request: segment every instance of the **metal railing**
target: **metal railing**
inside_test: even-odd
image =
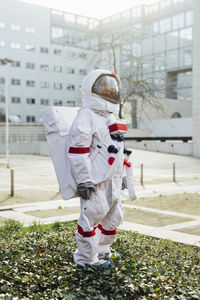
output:
[[[192,136],[178,137],[174,137],[174,136],[172,137],[124,137],[124,140],[130,140],[139,142],[146,141],[158,141],[162,142],[171,141],[180,141],[185,142],[192,141]]]

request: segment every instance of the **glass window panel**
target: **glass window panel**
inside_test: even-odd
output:
[[[172,31],[174,32],[169,32],[166,37],[167,40],[166,43],[167,50],[169,50],[173,49],[178,48],[178,31]]]
[[[142,42],[142,51],[143,55],[151,55],[152,53],[152,38],[146,38],[148,39],[144,39]]]
[[[135,56],[140,56],[141,54],[141,45],[139,44],[134,43],[132,46],[132,54]]]
[[[154,38],[154,53],[161,52],[165,51],[165,35],[159,35],[155,37]]]
[[[183,47],[192,45],[192,28],[185,28],[187,29],[180,30],[180,46]]]
[[[59,27],[52,27],[52,39],[55,39],[63,37],[63,28]]]
[[[180,49],[180,66],[192,65],[192,49],[191,47],[189,48]]]
[[[171,4],[171,0],[164,0],[166,1],[162,1],[160,4],[160,6],[162,9],[165,8]]]
[[[143,59],[143,63],[142,67],[143,73],[147,73],[152,72],[153,66],[153,61],[152,57],[146,57]]]
[[[75,22],[75,15],[66,13],[65,12],[64,17],[65,21],[70,22]]]
[[[173,51],[167,52],[166,61],[166,68],[169,69],[174,68],[178,66],[178,50]]]
[[[171,18],[167,18],[160,20],[160,32],[163,33],[171,30]]]
[[[188,72],[182,72],[178,74],[177,79],[177,87],[180,88],[187,87],[191,87],[192,85],[192,72],[190,71]]]
[[[154,58],[154,67],[156,71],[159,71],[165,69],[165,57],[163,53],[162,54],[156,55]]]
[[[153,34],[155,34],[159,32],[159,22],[157,21],[153,23]]]
[[[188,26],[194,25],[193,24],[193,11],[191,10],[192,11],[187,11],[185,14],[185,25]]]
[[[184,13],[182,13],[172,16],[172,29],[175,30],[181,28],[185,27],[184,26]]]

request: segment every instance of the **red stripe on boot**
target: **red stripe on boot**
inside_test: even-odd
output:
[[[95,235],[96,233],[95,234],[95,229],[93,229],[93,230],[88,232],[84,231],[83,231],[82,227],[78,225],[77,228],[78,226],[78,233],[84,237],[91,237]]]
[[[69,149],[69,153],[76,154],[83,154],[91,152],[90,151],[89,147],[84,147],[80,148],[74,147],[70,147]]]

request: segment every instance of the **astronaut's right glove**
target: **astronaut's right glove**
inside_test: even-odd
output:
[[[77,187],[78,197],[79,195],[82,199],[87,200],[90,198],[91,192],[96,192],[96,188],[92,182],[84,182],[86,183],[81,183],[77,185]]]

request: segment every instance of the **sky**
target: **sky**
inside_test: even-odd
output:
[[[21,1],[35,4],[47,7],[58,9],[64,11],[91,17],[98,18],[103,18],[114,14],[133,7],[137,6],[141,4],[145,4],[149,5],[153,3],[160,2],[160,0],[19,0]]]

